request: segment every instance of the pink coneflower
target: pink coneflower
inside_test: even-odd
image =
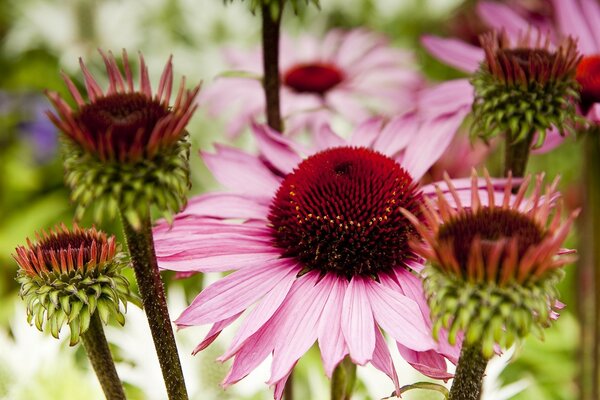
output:
[[[423,117],[429,125],[438,129],[444,129],[447,135],[454,135],[458,127],[470,113],[476,94],[468,78],[448,81],[427,89],[426,99],[438,99],[434,108]],[[528,41],[533,51],[547,46],[543,43],[536,43],[536,38],[540,35],[531,35],[527,33],[537,31],[546,33],[546,24],[540,25],[528,22],[521,16],[507,6],[493,2],[481,2],[477,8],[478,15],[490,28],[499,31],[504,31],[507,35],[504,46],[510,47],[510,42],[523,47],[523,40],[529,37]],[[457,39],[449,38],[443,38],[427,35],[422,38],[422,44],[431,54],[445,63],[471,75],[475,74],[486,60],[486,56],[483,49]],[[543,145],[536,152],[543,152],[551,150],[562,142],[563,138],[555,126],[551,126],[548,130],[545,139],[546,130],[538,130],[539,136],[535,143]],[[555,36],[550,32],[547,37],[554,41]],[[423,108],[427,107],[427,102],[423,101]],[[549,47],[548,51],[553,52],[555,48]]]
[[[219,360],[235,359],[223,385],[232,384],[243,378],[271,354],[273,358],[270,383],[275,385],[276,399],[280,398],[286,380],[299,358],[318,340],[326,375],[330,376],[338,363],[348,355],[355,364],[363,365],[369,362],[392,378],[397,388],[398,380],[383,335],[383,330],[396,341],[403,357],[417,369],[434,378],[447,378],[445,358],[455,362],[459,349],[431,340],[431,327],[418,273],[423,267],[422,260],[409,249],[407,239],[413,231],[409,222],[399,210],[403,207],[418,212],[422,199],[436,194],[433,185],[419,187],[417,182],[433,162],[416,147],[410,155],[406,149],[407,139],[401,125],[402,119],[397,119],[382,128],[381,121],[371,120],[360,126],[348,141],[326,128],[315,134],[316,146],[309,150],[265,126],[252,125],[262,153],[259,157],[226,146],[217,146],[216,154],[203,154],[204,161],[217,180],[232,191],[206,194],[192,199],[186,210],[177,216],[173,226],[160,224],[154,232],[159,263],[162,268],[182,272],[236,271],[203,290],[175,322],[181,327],[213,323],[212,329],[195,351],[200,351],[211,343],[223,329],[246,312],[246,316],[229,348]],[[458,180],[453,182],[459,190],[469,188],[468,180]]]
[[[314,128],[328,121],[336,114],[356,123],[376,114],[393,115],[413,106],[415,91],[420,87],[422,79],[413,67],[414,62],[412,54],[390,46],[387,40],[379,34],[360,29],[348,31],[332,30],[323,38],[305,35],[295,39],[283,38],[280,46],[281,92],[281,106],[287,133],[303,128]],[[261,86],[262,63],[260,51],[243,52],[229,49],[225,54],[229,69],[242,72],[252,77],[221,76],[203,92],[201,101],[215,116],[231,112],[227,130],[230,135],[237,135],[254,120],[263,118],[265,107],[263,90]]]
[[[417,228],[420,236],[410,243],[415,252],[431,262],[423,273],[425,277],[425,289],[435,324],[434,332],[443,327],[449,329],[449,339],[453,342],[457,333],[464,331],[466,344],[479,343],[485,356],[489,358],[493,353],[495,343],[509,348],[515,340],[524,337],[531,331],[541,336],[542,329],[554,319],[557,300],[556,284],[563,276],[562,266],[575,261],[571,251],[561,248],[579,211],[573,211],[565,221],[561,221],[562,209],[556,189],[558,178],[544,190],[542,186],[543,175],[537,177],[531,196],[525,197],[531,177],[527,177],[516,194],[512,195],[510,182],[506,185],[504,197],[498,202],[492,183],[488,184],[487,204],[482,205],[477,176],[473,173],[472,199],[468,207],[460,202],[450,204],[441,191],[436,201],[425,201],[418,218],[408,209],[405,214]]]

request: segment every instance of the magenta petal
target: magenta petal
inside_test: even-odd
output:
[[[291,374],[293,370],[293,365],[292,367],[286,376],[285,376],[274,384],[274,399],[277,400],[281,400],[283,396],[285,390],[285,386],[289,377]]]
[[[349,353],[352,360],[355,364],[363,365],[372,359],[374,348],[375,350],[375,334],[373,314],[367,293],[367,284],[365,278],[359,277],[353,277],[346,290],[343,303],[342,318],[341,323],[342,331],[349,349]]]
[[[366,286],[366,290],[373,314],[378,324],[398,342],[414,350],[423,351],[430,350],[436,348],[436,344],[431,336],[431,333],[417,303],[402,294],[398,291],[386,286],[385,284],[372,281]]]
[[[186,257],[181,257],[177,255],[164,257],[158,259],[159,268],[168,270],[184,272],[196,271],[201,272],[222,272],[237,269],[242,269],[275,263],[280,256],[277,251],[259,253],[253,251],[249,253],[218,255],[200,258],[192,256]]]
[[[397,345],[402,357],[412,366],[420,372],[429,377],[436,379],[441,379],[446,380],[452,378],[453,374],[448,373],[445,358],[433,350],[422,352],[415,351],[404,346],[399,343]]]
[[[395,390],[399,397],[399,383],[397,374],[390,352],[383,336],[379,329],[376,326],[375,330],[376,338],[376,343],[372,361],[373,366],[383,372],[391,378],[394,384]]]
[[[323,308],[332,288],[331,280],[322,280],[317,283],[319,276],[318,272],[310,272],[296,280],[296,284],[290,292],[278,313],[283,318],[279,324],[277,336],[273,353],[272,373],[268,384],[273,384],[286,376],[297,361],[312,345],[317,338],[317,329]]]
[[[471,73],[476,71],[481,63],[484,59],[484,53],[482,49],[471,45],[456,39],[446,39],[428,35],[421,38],[422,45],[433,55],[442,61],[463,71]]]
[[[593,34],[593,38],[595,39],[595,53],[600,52],[600,27],[598,23],[600,20],[600,6],[596,0],[581,0],[581,6],[583,14],[586,18],[590,30]]]
[[[257,141],[261,154],[274,166],[285,175],[291,172],[302,160],[297,150],[298,145],[292,141],[286,138],[266,125],[252,123],[252,130]]]
[[[237,382],[242,379],[258,366],[261,362],[265,360],[272,351],[275,337],[270,333],[270,325],[268,322],[252,336],[247,341],[234,358],[231,369],[223,381],[222,385],[227,386]]]
[[[250,268],[237,271],[214,283],[203,290],[186,309],[176,321],[177,325],[182,326],[198,325],[226,319],[244,310],[254,303],[290,274],[297,274],[297,269],[290,265],[289,260],[279,260],[275,262],[267,263],[257,268]]]
[[[258,200],[254,200],[248,196],[243,196],[230,193],[212,193],[205,194],[192,198],[189,202],[187,206],[178,216],[194,215],[198,216],[225,219],[265,219],[269,212],[268,204],[261,204]]]
[[[228,326],[239,317],[243,313],[239,313],[222,321],[215,323],[211,328],[203,340],[200,344],[196,346],[192,352],[192,356],[203,350],[211,344],[218,337],[222,330]]]
[[[318,340],[325,372],[328,377],[332,376],[333,371],[337,365],[348,353],[348,349],[342,332],[341,321],[343,310],[344,295],[347,287],[347,282],[331,274],[327,274],[322,280],[329,280],[331,287],[329,297],[324,307],[318,328]]]
[[[498,31],[505,30],[508,35],[512,38],[518,38],[520,34],[526,34],[531,27],[530,23],[512,10],[509,6],[495,2],[487,1],[478,2],[477,9],[477,13],[484,21],[488,25],[492,28]]]

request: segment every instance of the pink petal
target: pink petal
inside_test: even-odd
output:
[[[430,120],[447,115],[453,114],[466,108],[471,108],[474,97],[474,90],[468,79],[456,79],[444,82],[431,87],[422,89],[419,95],[418,100],[419,116],[425,120]]]
[[[211,328],[203,340],[200,344],[196,346],[192,352],[192,356],[203,350],[211,344],[218,337],[222,330],[228,326],[238,318],[242,313],[239,313],[222,321],[215,323]]]
[[[279,170],[285,174],[290,173],[302,160],[297,151],[298,145],[292,141],[286,138],[281,134],[264,125],[253,123],[252,130],[257,141],[261,154]]]
[[[447,64],[469,73],[475,72],[478,68],[480,63],[484,60],[484,54],[483,50],[456,39],[446,39],[434,36],[427,35],[421,38],[422,45],[433,55]]]
[[[408,113],[392,118],[381,131],[372,147],[376,150],[391,157],[397,156],[395,155],[404,149],[417,134],[419,126],[419,122],[415,113]]]
[[[578,39],[578,47],[581,52],[585,54],[594,54],[599,50],[590,31],[584,15],[577,2],[572,0],[568,1],[562,0],[553,0],[555,14],[558,24],[563,35],[570,35]]]
[[[380,117],[372,117],[358,125],[358,126],[352,134],[352,135],[348,143],[352,146],[361,147],[365,147],[370,148],[374,140],[378,137],[382,127],[383,119]]]
[[[293,366],[286,376],[285,376],[281,379],[275,383],[274,394],[274,399],[277,400],[281,400],[283,396],[285,390],[285,386],[293,370]]]
[[[514,11],[508,6],[503,4],[487,1],[478,2],[477,9],[477,13],[484,21],[488,25],[495,30],[500,31],[504,29],[511,38],[518,38],[520,34],[526,34],[529,29],[531,29],[531,24]]]
[[[583,15],[585,16],[588,23],[588,27],[592,33],[595,40],[595,48],[594,50],[597,54],[600,50],[600,27],[597,22],[600,21],[600,6],[596,0],[581,0],[581,6]]]
[[[221,145],[216,145],[216,154],[202,153],[202,158],[213,175],[220,183],[226,187],[239,193],[250,194],[260,198],[270,199],[279,186],[279,179],[256,157],[234,148]]]
[[[183,257],[179,255],[170,256],[158,258],[159,268],[162,269],[184,272],[196,271],[201,272],[221,272],[238,269],[243,269],[260,265],[271,262],[276,262],[280,255],[277,251],[262,252],[264,253],[252,252],[248,254],[234,254],[218,255],[206,257],[194,256],[187,256]]]
[[[366,290],[373,314],[378,324],[398,342],[414,350],[423,351],[434,349],[436,346],[426,322],[423,317],[420,308],[416,302],[403,295],[398,291],[386,286],[385,284],[372,281],[366,285]]]
[[[412,366],[420,372],[429,377],[436,379],[441,379],[446,380],[452,378],[453,374],[448,373],[445,358],[433,350],[422,352],[415,351],[404,346],[399,343],[397,345],[402,357]]]
[[[341,137],[334,132],[329,125],[323,125],[316,133],[314,137],[316,146],[316,150],[324,150],[328,148],[338,147],[346,145],[346,141]]]
[[[423,316],[426,321],[429,322],[430,311],[424,294],[423,285],[421,278],[403,268],[396,268],[395,273],[396,277],[401,289],[405,296],[416,302],[421,310]]]
[[[245,377],[261,363],[271,352],[273,348],[274,337],[270,331],[270,325],[268,322],[252,336],[247,341],[234,358],[231,369],[223,381],[222,385],[227,386],[237,382]]]
[[[349,353],[352,360],[355,364],[363,365],[372,359],[373,352],[375,348],[375,335],[373,314],[367,293],[368,284],[366,283],[365,278],[359,277],[353,277],[346,290],[343,302],[343,307],[341,323],[342,331],[349,349]]]
[[[269,209],[268,204],[255,200],[248,196],[243,196],[230,193],[210,193],[194,197],[189,202],[187,206],[178,216],[192,215],[215,218],[226,219],[266,219],[269,213]]]
[[[376,343],[372,361],[373,366],[383,372],[391,378],[394,383],[395,389],[397,394],[399,395],[399,383],[397,374],[390,352],[383,336],[379,329],[376,326],[375,330],[376,338]]]
[[[335,368],[344,357],[348,354],[348,350],[342,330],[341,321],[343,310],[344,295],[348,284],[343,280],[336,277],[331,274],[327,274],[322,280],[329,280],[331,287],[329,297],[324,307],[318,328],[318,340],[325,373],[330,378]]]
[[[267,263],[257,268],[250,268],[237,271],[225,277],[204,289],[184,311],[175,323],[180,326],[200,325],[228,318],[244,310],[254,303],[287,277],[297,274],[297,268],[290,268],[289,260],[278,260],[278,262]]]
[[[278,323],[277,336],[273,353],[272,373],[268,384],[273,384],[286,376],[299,358],[310,348],[317,338],[317,329],[323,308],[332,288],[331,281],[322,280],[317,283],[319,276],[318,272],[310,272],[296,280],[296,284],[290,292],[277,314],[282,316],[282,321]]]

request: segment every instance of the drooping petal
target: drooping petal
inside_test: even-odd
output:
[[[427,35],[421,38],[422,45],[433,55],[444,62],[461,70],[470,73],[475,72],[484,58],[484,53],[482,49],[468,44],[456,39],[448,39]]]
[[[336,366],[348,353],[348,348],[346,344],[342,330],[341,322],[343,310],[344,296],[348,285],[346,281],[339,279],[331,274],[327,274],[322,280],[329,280],[330,290],[329,297],[323,309],[318,328],[318,340],[325,372],[328,377],[331,377]]]
[[[346,289],[344,298],[341,325],[343,334],[347,344],[352,361],[359,365],[363,365],[372,359],[373,352],[375,348],[375,334],[373,314],[367,293],[367,284],[365,278],[359,277],[353,277]]]
[[[446,380],[452,378],[453,374],[447,372],[447,367],[445,359],[442,355],[433,350],[422,352],[416,351],[408,348],[399,343],[397,343],[398,348],[401,355],[408,363],[420,372],[429,377],[436,379],[441,379]]]
[[[382,334],[376,326],[375,330],[376,338],[376,343],[372,361],[373,366],[383,372],[391,378],[394,384],[397,395],[399,392],[399,383],[397,373],[388,347]]]

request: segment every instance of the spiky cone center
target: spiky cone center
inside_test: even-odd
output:
[[[282,249],[284,256],[297,259],[308,270],[316,270],[322,273],[335,273],[349,279],[353,276],[377,277],[378,274],[403,265],[414,256],[408,245],[408,238],[415,230],[400,210],[405,207],[417,214],[421,195],[411,177],[398,163],[382,154],[366,148],[339,147],[323,151],[306,159],[284,179],[272,202],[269,217],[275,244]]]
[[[577,51],[575,42],[570,37],[566,39],[554,50],[550,49],[549,41],[538,34],[536,41],[530,34],[519,39],[515,46],[511,47],[507,36],[503,33],[492,32],[481,36],[481,43],[485,53],[485,59],[471,80],[475,90],[475,100],[473,104],[473,120],[472,133],[486,139],[504,134],[514,143],[525,139],[537,132],[538,138],[535,147],[543,145],[546,130],[552,127],[557,128],[561,134],[572,133],[577,119],[575,105],[579,98],[579,87],[575,75],[580,56]]]
[[[576,73],[576,78],[581,87],[581,95],[580,104],[584,113],[587,113],[592,105],[600,102],[600,55],[594,54],[595,55],[584,56],[578,65]]]
[[[422,237],[410,241],[414,251],[431,262],[426,272],[425,288],[436,329],[443,327],[450,329],[450,341],[455,342],[458,332],[464,332],[470,342],[483,341],[488,356],[495,342],[506,346],[531,331],[540,333],[542,328],[548,325],[551,312],[557,296],[555,285],[563,275],[562,266],[575,260],[570,252],[560,249],[578,212],[573,212],[565,221],[561,221],[561,207],[557,200],[557,179],[543,191],[542,176],[538,176],[530,196],[524,196],[530,185],[530,177],[526,178],[515,195],[512,194],[512,178],[505,184],[503,196],[497,196],[497,190],[487,174],[487,205],[482,202],[477,184],[478,178],[474,172],[472,179],[470,207],[464,207],[450,180],[445,179],[456,207],[438,190],[437,202],[426,201],[422,210],[423,224],[407,213]]]
[[[334,65],[329,63],[315,62],[296,65],[291,67],[284,73],[283,80],[284,85],[299,93],[311,93],[319,95],[323,95],[344,81],[345,75],[341,69]]]
[[[87,331],[91,316],[97,311],[104,324],[113,316],[119,323],[124,324],[124,314],[130,294],[128,280],[121,275],[121,271],[127,264],[125,257],[119,250],[114,238],[93,229],[82,229],[76,226],[71,231],[63,225],[55,230],[37,236],[37,243],[28,240],[28,245],[17,247],[14,257],[20,267],[16,280],[21,284],[20,295],[26,302],[28,321],[35,324],[40,331],[47,329],[56,339],[65,323],[70,329],[70,345],[78,343],[81,334]]]

